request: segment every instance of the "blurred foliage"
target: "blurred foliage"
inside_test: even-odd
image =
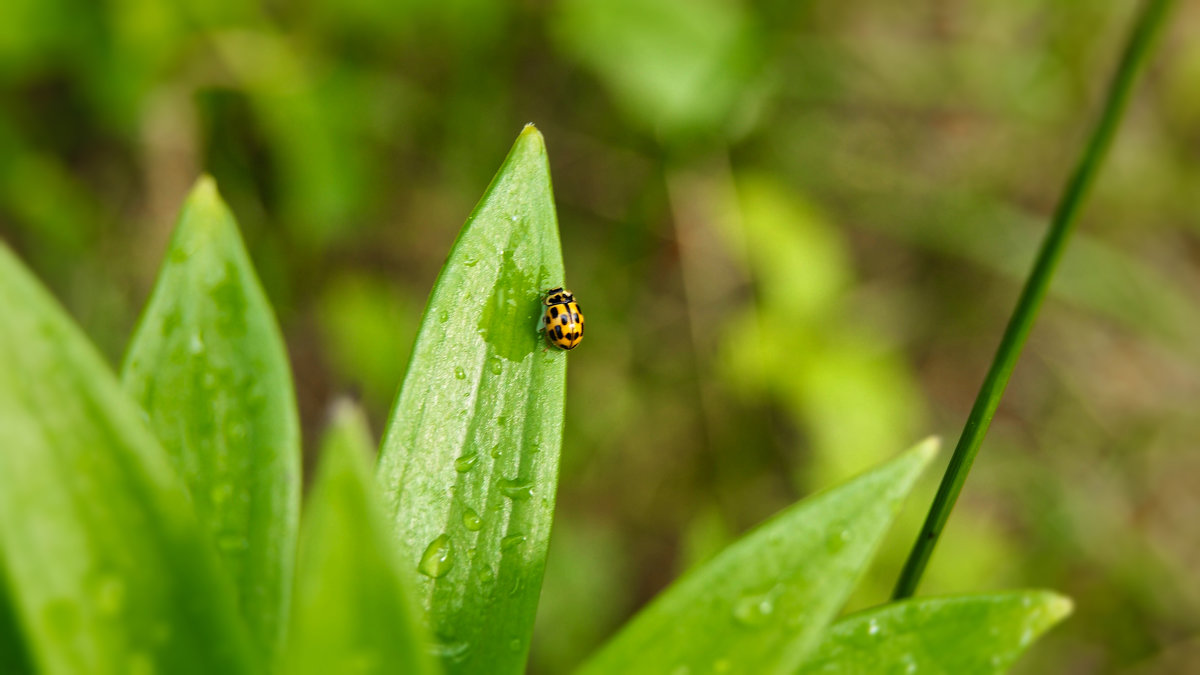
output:
[[[538,673],[569,668],[666,582],[763,517],[931,431],[956,438],[1136,6],[1134,2],[834,2],[626,0],[496,3],[479,0],[306,2],[7,0],[0,4],[0,229],[115,363],[153,280],[178,204],[201,170],[214,174],[243,226],[252,257],[286,333],[308,446],[330,399],[357,390],[378,432],[399,382],[420,310],[454,235],[521,124],[534,120],[547,136],[570,284],[588,313],[589,337],[572,358],[558,514],[533,662]],[[1200,276],[1196,268],[1200,222],[1200,9],[1184,3],[1138,91],[1058,280],[923,586],[927,593],[1032,586],[1054,588],[1075,599],[1077,613],[1018,665],[1027,672],[1174,671],[1196,654],[1200,621],[1198,455]],[[929,476],[907,506],[856,606],[883,600],[932,493]],[[584,581],[599,555],[615,564]]]

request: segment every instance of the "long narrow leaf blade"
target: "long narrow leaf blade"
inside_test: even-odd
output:
[[[1071,602],[1065,597],[1045,591],[1020,591],[902,601],[857,613],[837,622],[830,628],[817,649],[799,671],[802,675],[835,674],[863,675],[921,673],[952,675],[970,673],[982,675],[1004,673],[1036,638],[1067,616],[1071,610]]]
[[[289,675],[327,675],[333,673],[401,673],[419,675],[439,672],[428,652],[424,632],[398,557],[393,533],[383,513],[366,460],[373,451],[362,412],[346,401],[338,406],[322,446],[321,463],[304,518],[291,625],[280,671]]]
[[[542,290],[565,281],[545,147],[540,133],[530,125],[522,133],[456,241],[435,286],[414,347],[410,365],[383,442],[378,473],[410,573],[448,672],[518,673],[523,670],[544,567],[554,503],[563,418],[566,354],[548,348],[537,330]]]
[[[0,556],[0,672],[9,675],[30,675],[35,672],[30,662],[23,634],[19,627],[12,596],[8,590],[4,581],[7,577],[3,572],[3,556]]]
[[[151,426],[189,488],[198,515],[209,531],[236,586],[243,616],[264,655],[277,649],[290,585],[299,511],[300,446],[296,405],[283,341],[229,210],[220,199],[212,178],[201,178],[186,202],[154,290],[127,353],[122,374],[124,387],[149,416]]]
[[[50,297],[4,246],[0,246],[0,384],[0,548],[21,627],[40,673],[241,673],[254,671],[248,640],[235,607],[233,592],[165,454],[101,357]]]
[[[792,673],[813,648],[850,593],[915,480],[936,451],[936,441],[929,440],[876,469],[833,489],[802,501],[779,514],[664,591],[581,669],[584,675],[693,672]]]

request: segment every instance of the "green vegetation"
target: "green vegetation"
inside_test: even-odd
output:
[[[387,498],[390,527],[364,465],[370,442],[361,414],[343,402],[336,409],[306,514],[297,583],[290,584],[296,542],[297,446],[292,391],[281,342],[233,221],[210,178],[202,178],[185,205],[165,264],[125,363],[126,392],[64,312],[5,249],[0,262],[0,289],[12,315],[0,342],[4,381],[0,415],[16,422],[5,429],[0,533],[15,620],[4,637],[11,657],[31,672],[401,672],[521,673],[527,658],[547,553],[562,435],[566,353],[543,349],[536,329],[541,289],[561,279],[562,267],[545,147],[540,133],[527,126],[464,228],[435,286],[380,456],[378,479]],[[819,646],[841,659],[843,635],[827,632],[937,443],[928,442],[870,473],[793,506],[685,577],[631,622],[582,669],[584,673],[716,671],[795,672]],[[970,662],[992,652],[997,669],[1028,643],[999,641],[1029,623],[1043,629],[1066,614],[1062,609],[1045,621],[1044,596],[1026,595],[1023,611],[983,615],[990,632],[963,623],[947,662]],[[910,620],[889,615],[888,627],[902,643],[879,637],[877,663],[903,653]],[[915,621],[936,622],[934,611],[914,613]]]
[[[0,673],[609,672],[1182,672],[1194,661],[1200,586],[1195,574],[1196,383],[1200,378],[1195,139],[1200,138],[1200,44],[1192,9],[1163,0],[1111,3],[664,0],[247,2],[168,3],[11,0],[0,4]],[[562,282],[575,291],[588,318],[589,337],[570,355],[549,347],[536,331],[541,291]],[[895,453],[928,433],[956,439],[960,449],[934,457],[932,441]]]

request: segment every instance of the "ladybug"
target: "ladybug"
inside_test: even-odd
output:
[[[581,342],[584,332],[585,321],[581,310],[572,293],[561,286],[547,291],[543,302],[546,307],[543,316],[543,322],[547,338],[552,345],[564,350],[571,350]]]

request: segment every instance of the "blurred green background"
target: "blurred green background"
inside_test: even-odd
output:
[[[199,172],[212,172],[238,217],[289,344],[309,452],[335,395],[357,391],[379,433],[402,373],[425,299],[453,238],[524,123],[536,122],[548,141],[569,279],[589,317],[588,339],[572,356],[558,515],[530,668],[540,674],[567,670],[670,580],[782,506],[884,459],[931,432],[956,440],[1063,182],[1077,155],[1138,4],[1133,2],[733,0],[407,0],[296,1],[6,0],[0,4],[0,233],[41,276],[115,364],[147,295],[182,199]],[[1200,662],[1200,453],[1200,273],[1200,10],[1184,2],[1152,60],[964,494],[921,589],[925,594],[1035,586],[1057,589],[1076,599],[1076,614],[1020,663],[1024,673],[1182,672]],[[884,601],[937,483],[930,475],[903,516],[853,607]]]

